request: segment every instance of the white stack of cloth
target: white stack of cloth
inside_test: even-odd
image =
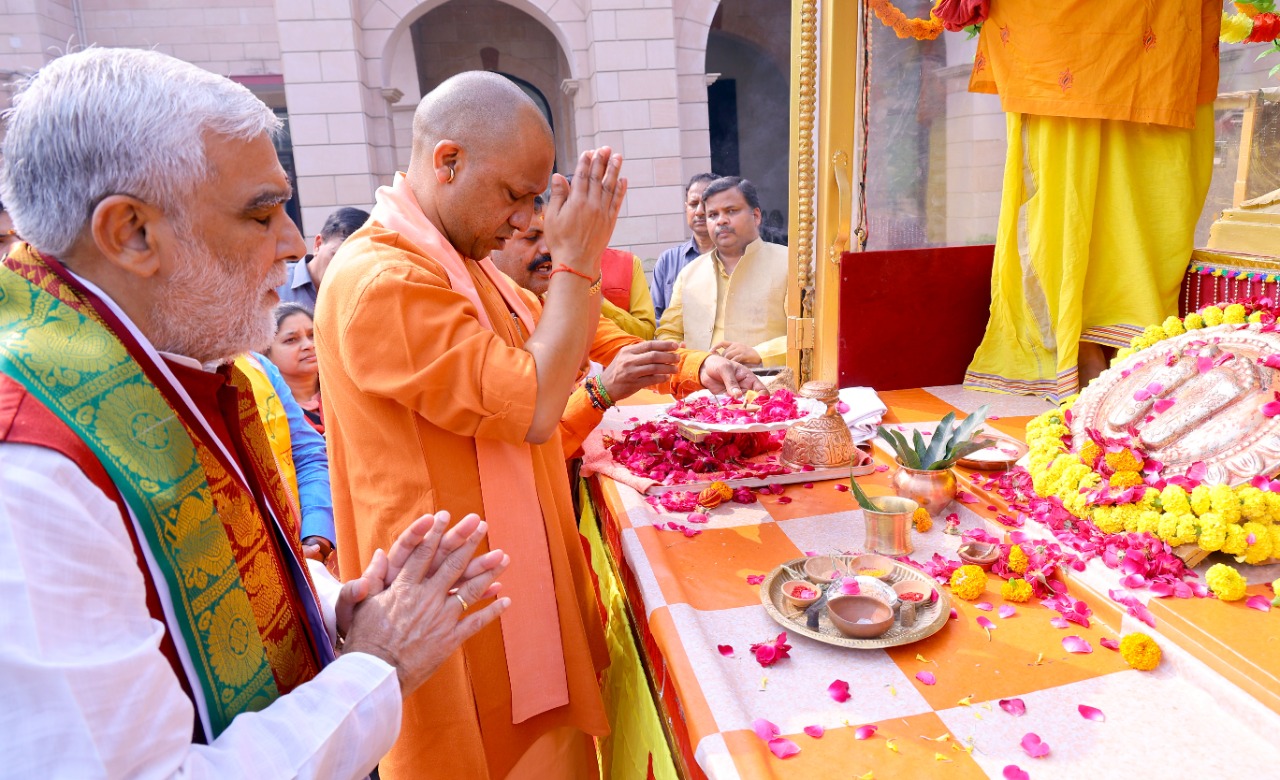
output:
[[[839,389],[839,399],[845,406],[840,407],[842,416],[849,428],[855,443],[862,443],[875,437],[877,427],[881,424],[883,417],[887,412],[887,408],[871,387],[850,387]]]

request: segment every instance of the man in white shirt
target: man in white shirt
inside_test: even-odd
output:
[[[287,502],[245,377],[229,359],[268,339],[285,263],[304,253],[302,238],[282,209],[291,191],[271,142],[279,120],[240,85],[154,51],[91,48],[50,62],[22,88],[7,119],[0,193],[24,239],[0,265],[0,626],[0,678],[3,682],[0,735],[5,774],[28,777],[359,778],[370,771],[398,734],[402,700],[468,638],[507,608],[508,598],[471,609],[494,594],[507,557],[499,550],[471,558],[487,529],[471,515],[448,530],[447,512],[410,522],[388,554],[375,554],[365,574],[341,587],[318,565],[305,568],[296,519]]]

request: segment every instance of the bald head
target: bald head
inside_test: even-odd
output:
[[[516,134],[536,133],[550,143],[552,139],[552,132],[541,112],[531,98],[509,79],[498,74],[481,71],[469,71],[451,77],[427,94],[419,103],[413,119],[413,157],[425,160],[440,141],[451,140],[475,153],[482,153],[502,147]]]
[[[516,231],[526,231],[533,215],[534,198],[546,189],[556,157],[551,129],[535,103],[515,84],[503,76],[485,72],[466,72],[448,79],[423,98],[414,114],[413,143],[407,179],[425,214],[462,256],[481,260],[503,245]]]

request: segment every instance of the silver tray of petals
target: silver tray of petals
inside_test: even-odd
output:
[[[751,393],[739,399],[715,395],[705,390],[695,392],[668,406],[658,418],[672,422],[692,432],[719,433],[752,433],[784,430],[801,421],[826,414],[827,406],[819,400],[797,396],[785,388],[776,390],[766,398],[755,398]]]

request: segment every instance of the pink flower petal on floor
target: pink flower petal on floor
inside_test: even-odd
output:
[[[1261,595],[1253,595],[1246,602],[1246,606],[1264,612],[1270,611],[1271,607],[1271,603],[1268,599]]]
[[[875,467],[875,472],[880,473],[886,472],[889,470],[889,466],[885,464],[880,464]]]
[[[1016,716],[1021,716],[1025,714],[1026,710],[1026,706],[1022,699],[1017,698],[999,700],[998,704],[1001,709],[1010,714]]]
[[[800,753],[800,747],[794,742],[785,738],[775,738],[768,741],[769,748],[774,755],[780,759],[785,759]]]
[[[753,575],[747,575],[746,580],[749,585],[758,585],[764,582],[766,575],[762,574],[755,574]]]
[[[1066,628],[1071,624],[1063,618],[1059,617],[1055,617],[1049,621],[1052,626],[1056,628],[1062,629]]]
[[[1207,373],[1213,369],[1213,358],[1206,356],[1197,357],[1196,364],[1198,373],[1203,374]]]
[[[837,483],[834,487],[836,491],[841,492],[847,492],[850,490],[849,486],[843,483]]]
[[[730,645],[717,645],[717,648],[720,654],[725,657],[731,657],[734,653],[734,648]]]
[[[936,677],[932,672],[926,671],[922,671],[915,675],[916,679],[923,683],[923,684],[932,686],[936,684]]]
[[[1176,398],[1171,397],[1158,399],[1153,403],[1153,408],[1156,413],[1163,413],[1176,404]]]
[[[1034,758],[1042,758],[1050,752],[1050,748],[1048,744],[1043,742],[1037,734],[1033,733],[1027,733],[1022,739],[1020,744],[1023,750],[1030,756]]]
[[[1002,775],[1005,780],[1030,780],[1029,774],[1016,765],[1006,765],[1002,771]]]
[[[1008,618],[1014,616],[1017,611],[1013,606],[1006,604],[1000,606],[998,610],[999,617],[1004,618]]]
[[[1269,368],[1273,368],[1280,369],[1280,353],[1276,353],[1268,355],[1264,358],[1259,358],[1257,362]]]
[[[984,611],[990,611],[993,609],[993,605],[991,603],[983,601],[984,602],[978,602],[974,604],[974,608]]]
[[[837,679],[830,684],[827,690],[830,697],[839,704],[849,700],[851,697],[849,693],[849,683],[845,681]]]
[[[820,725],[805,726],[803,730],[807,735],[815,739],[820,738],[824,735],[825,729]]]
[[[953,620],[958,618],[959,616],[956,608],[952,607],[950,611],[949,619]]]
[[[1071,653],[1087,654],[1093,651],[1092,647],[1088,641],[1076,635],[1070,635],[1063,638],[1062,642],[1064,649]]]
[[[1080,704],[1078,707],[1079,714],[1087,720],[1098,722],[1105,722],[1106,719],[1104,714],[1100,709],[1087,705]]]
[[[777,498],[777,503],[782,504],[788,504],[792,502],[792,498],[788,496],[784,495]]]
[[[863,725],[856,729],[855,734],[855,738],[859,740],[864,740],[869,738],[875,734],[878,728],[876,725]]]
[[[753,721],[752,726],[754,732],[760,739],[768,741],[776,737],[780,732],[779,726],[765,719],[760,718]]]
[[[966,491],[962,490],[958,490],[955,496],[955,500],[967,504],[973,504],[978,502],[977,497]]]
[[[991,620],[984,616],[979,616],[975,619],[978,625],[985,629],[990,630],[996,628],[995,624]]]
[[[1099,639],[1099,644],[1108,649],[1115,651],[1119,651],[1119,641],[1109,637],[1103,637]]]

